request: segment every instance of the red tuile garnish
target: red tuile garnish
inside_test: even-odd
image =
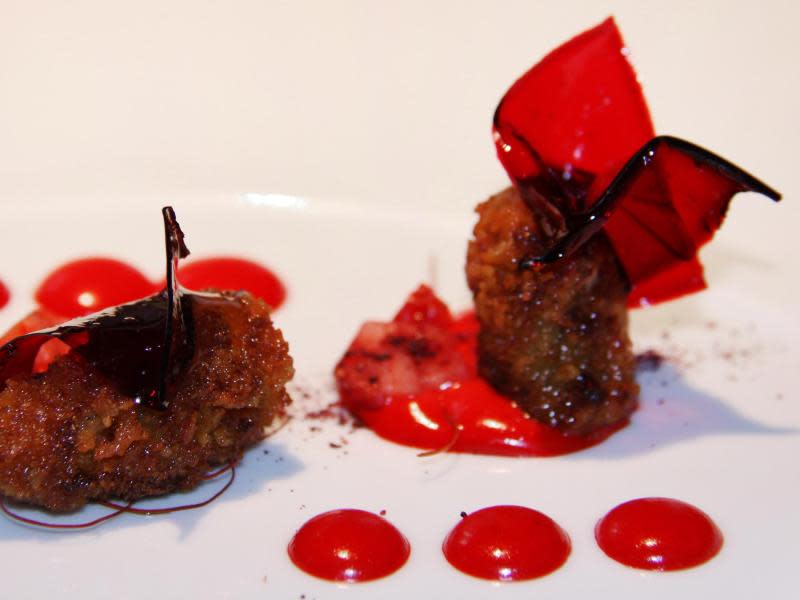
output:
[[[741,191],[754,191],[779,201],[780,194],[727,161],[691,143],[668,136],[655,137],[648,110],[616,24],[610,18],[552,51],[513,85],[498,105],[494,119],[494,137],[500,160],[523,198],[535,213],[545,234],[554,244],[540,256],[527,257],[520,263],[521,269],[556,260],[569,254],[604,227],[631,284],[630,306],[659,302],[703,289],[706,285],[696,251],[709,241],[722,222],[732,196]]]

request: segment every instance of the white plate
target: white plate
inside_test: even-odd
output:
[[[273,267],[289,285],[289,300],[275,315],[293,349],[298,403],[333,401],[330,372],[362,320],[389,318],[417,283],[429,280],[455,309],[469,306],[462,265],[475,202],[506,184],[487,133],[491,112],[507,85],[552,47],[614,12],[630,46],[659,131],[684,136],[732,159],[785,193],[781,207],[751,195],[737,198],[725,227],[704,254],[710,291],[633,315],[632,333],[637,349],[655,348],[671,358],[661,372],[643,376],[643,402],[631,425],[599,447],[571,456],[540,460],[451,455],[418,458],[414,451],[326,421],[295,421],[248,454],[230,493],[204,510],[152,518],[125,516],[94,530],[71,534],[34,531],[0,519],[3,596],[83,598],[266,598],[587,598],[786,597],[794,582],[800,535],[800,408],[795,387],[800,364],[798,293],[797,127],[796,8],[717,3],[658,6],[629,1],[602,7],[593,2],[509,3],[505,6],[417,2],[379,9],[372,3],[235,3],[235,9],[182,2],[142,4],[129,13],[100,1],[39,11],[22,3],[0,21],[3,93],[0,97],[0,191],[4,200],[0,232],[0,278],[12,287],[12,303],[0,311],[2,328],[32,309],[32,291],[45,274],[67,259],[90,254],[117,255],[156,278],[163,263],[159,207],[173,203],[196,256],[235,252]],[[460,512],[500,503],[525,504],[551,515],[572,537],[573,552],[563,569],[538,581],[498,586],[462,575],[444,561],[439,546]],[[592,534],[595,521],[620,501],[660,494],[692,502],[713,516],[727,537],[721,554],[702,568],[668,574],[640,572],[615,564],[597,548]],[[285,545],[304,520],[328,509],[348,506],[386,513],[412,543],[412,558],[397,574],[373,583],[345,587],[317,580],[292,567]],[[330,448],[344,434],[347,447]]]
[[[8,593],[44,596],[68,590],[87,598],[102,597],[112,588],[119,597],[140,597],[157,587],[167,597],[314,597],[405,598],[412,592],[428,597],[481,598],[495,587],[450,569],[440,551],[440,543],[461,512],[501,503],[529,505],[550,515],[570,533],[574,551],[563,569],[541,580],[502,586],[508,596],[548,593],[583,595],[599,589],[615,590],[616,598],[677,597],[707,585],[731,595],[779,587],[790,580],[800,498],[796,464],[800,411],[793,399],[792,374],[797,371],[798,315],[763,293],[765,258],[758,248],[733,247],[721,239],[708,260],[715,282],[710,291],[663,307],[634,313],[633,336],[639,349],[656,348],[671,359],[660,371],[643,377],[642,406],[629,427],[595,449],[553,459],[511,459],[463,455],[416,456],[415,451],[329,421],[298,419],[246,455],[233,488],[220,500],[201,511],[149,518],[124,516],[95,530],[69,534],[35,531],[0,520],[0,546]],[[295,208],[276,208],[286,197],[251,196],[176,207],[189,243],[196,256],[233,252],[254,257],[273,267],[289,285],[288,303],[274,315],[290,341],[298,372],[295,390],[299,410],[333,401],[330,371],[363,318],[388,318],[418,282],[432,277],[439,292],[456,307],[469,306],[461,271],[469,219],[445,220],[433,214],[416,225],[412,214],[384,211],[361,214],[352,206],[296,199]],[[122,209],[111,214],[76,204],[39,215],[22,208],[7,220],[0,251],[20,258],[7,264],[2,277],[11,284],[14,302],[0,313],[5,326],[28,309],[34,284],[61,261],[77,254],[121,255],[155,278],[161,265],[161,226],[157,206]],[[593,524],[604,512],[624,500],[647,495],[671,496],[694,503],[712,515],[727,537],[722,553],[704,567],[673,574],[645,573],[622,567],[604,556],[593,541]],[[411,559],[399,573],[374,583],[344,587],[317,580],[291,566],[285,548],[296,528],[315,514],[341,506],[384,511],[413,544]],[[33,236],[47,242],[36,253],[19,251]],[[119,243],[120,228],[137,234]],[[343,437],[348,441],[340,450],[329,446]],[[770,574],[765,582],[752,574]]]

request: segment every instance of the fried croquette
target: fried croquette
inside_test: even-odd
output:
[[[498,391],[512,399],[535,419],[573,435],[583,435],[625,419],[636,409],[639,388],[635,380],[635,361],[627,331],[628,321],[626,302],[628,283],[611,247],[604,235],[596,235],[571,255],[553,263],[521,270],[520,263],[527,257],[540,255],[552,240],[547,239],[543,225],[514,188],[509,188],[478,206],[479,219],[468,247],[466,272],[480,326],[478,341],[479,371]]]
[[[161,410],[141,405],[122,393],[75,351],[57,358],[43,374],[11,377],[0,394],[0,494],[55,511],[72,511],[93,500],[118,499],[127,501],[189,489],[197,485],[212,466],[238,461],[245,448],[262,439],[269,428],[279,423],[290,400],[285,388],[294,371],[282,333],[273,326],[267,305],[245,293],[185,294],[183,306],[190,308],[194,329],[194,355],[172,388],[167,408]]]

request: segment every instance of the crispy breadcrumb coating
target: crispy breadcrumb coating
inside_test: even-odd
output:
[[[519,264],[524,258],[541,254],[548,242],[536,217],[514,188],[509,188],[478,206],[479,219],[469,246],[466,271],[481,328],[478,343],[480,373],[499,391],[515,401],[532,416],[569,434],[583,435],[625,419],[636,407],[639,388],[635,381],[635,361],[627,331],[627,281],[604,234],[596,235],[570,256],[551,264],[520,270]]]
[[[174,383],[167,409],[161,410],[138,405],[118,391],[74,351],[58,358],[43,374],[10,378],[0,393],[0,494],[55,511],[72,511],[93,500],[110,499],[132,500],[194,488],[211,467],[239,460],[245,448],[262,439],[283,418],[285,406],[291,401],[284,386],[293,376],[292,361],[281,332],[273,326],[267,305],[245,293],[187,294],[194,324],[195,350],[193,358]]]

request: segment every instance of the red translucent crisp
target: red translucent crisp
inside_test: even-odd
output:
[[[703,289],[706,285],[696,252],[709,241],[721,224],[732,196],[741,191],[757,191],[777,201],[781,195],[729,162],[693,144],[667,136],[655,138],[649,112],[619,32],[611,18],[558,47],[518,80],[501,100],[494,117],[494,133],[498,155],[510,177],[532,209],[550,220],[556,249],[540,257],[526,257],[524,265],[557,260],[572,251],[605,225],[604,234],[608,236],[631,283],[629,305],[651,304]]]
[[[497,109],[494,122],[498,156],[513,179],[518,180],[537,175],[542,165],[557,167],[563,172],[584,171],[595,174],[618,171],[631,155],[655,135],[646,103],[632,67],[628,61],[621,35],[613,20],[609,18],[596,27],[577,36],[550,53],[517,81],[507,92]],[[527,148],[518,142],[521,137],[539,154],[540,164],[533,161]]]

